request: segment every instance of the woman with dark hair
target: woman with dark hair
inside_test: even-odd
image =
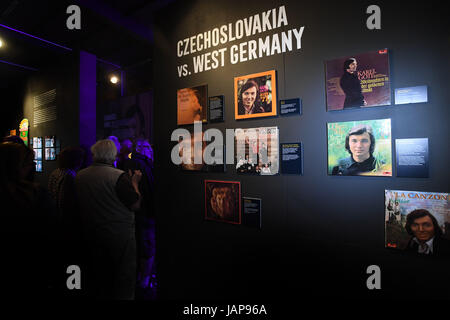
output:
[[[240,90],[238,101],[238,114],[241,115],[260,113],[265,112],[264,108],[260,106],[259,91],[259,86],[256,81],[250,79],[246,81]]]
[[[443,233],[435,217],[426,209],[415,209],[407,215],[405,227],[409,235],[412,236],[406,248],[407,251],[428,255],[437,255],[450,257],[450,241],[442,237]]]
[[[0,202],[2,206],[2,230],[1,234],[3,238],[1,242],[4,246],[1,251],[2,255],[1,272],[3,276],[2,287],[9,296],[21,295],[25,289],[28,295],[44,298],[49,294],[48,288],[51,283],[54,269],[52,243],[52,235],[54,231],[54,211],[45,190],[37,184],[26,179],[35,165],[33,161],[33,151],[29,148],[22,144],[6,142],[0,144]]]

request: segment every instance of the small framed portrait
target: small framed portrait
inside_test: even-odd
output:
[[[241,187],[240,182],[232,181],[227,181],[205,180],[205,219],[234,224],[241,224]]]
[[[269,71],[241,76],[234,78],[235,102],[235,119],[243,119],[263,117],[273,116],[277,115],[276,75],[276,70],[271,70]]]

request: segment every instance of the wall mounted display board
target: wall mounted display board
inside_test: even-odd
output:
[[[44,123],[56,120],[57,118],[56,92],[56,89],[53,89],[40,94],[33,97],[33,126],[35,128]]]
[[[361,54],[351,55],[337,59],[330,60],[325,62],[326,68],[326,85],[327,111],[354,108],[391,105],[389,55],[387,49],[382,49]]]
[[[281,161],[281,173],[286,174],[296,174],[300,175],[303,174],[303,147],[301,142],[294,143],[280,143]]]
[[[276,74],[275,70],[265,72],[251,74],[234,78],[235,110],[235,119],[243,119],[272,116],[277,116]]]
[[[241,224],[241,187],[240,182],[232,181],[227,181],[205,180],[205,219],[235,224]]]
[[[245,174],[268,175],[279,174],[279,132],[277,127],[262,127],[260,128],[235,129],[235,153],[236,169],[237,173]]]
[[[207,118],[207,104],[208,100],[207,89],[207,85],[202,85],[194,87],[181,89],[177,90],[177,125],[183,125],[192,124],[196,121],[206,122]]]
[[[385,247],[409,251],[419,253],[437,255],[450,257],[450,216],[449,193],[443,193],[427,192],[392,190],[385,190]]]
[[[328,174],[333,175],[356,175],[379,176],[392,176],[391,128],[391,119],[379,119],[375,120],[354,121],[346,122],[328,123]]]
[[[446,261],[419,257],[384,248],[384,189],[450,192],[448,185],[450,154],[448,147],[448,90],[446,84],[450,62],[446,48],[448,12],[429,2],[409,5],[395,1],[385,1],[379,5],[382,12],[379,19],[376,11],[368,12],[370,3],[344,3],[333,1],[262,1],[243,4],[238,1],[174,1],[154,18],[154,77],[155,105],[168,107],[155,107],[155,144],[159,148],[158,153],[170,161],[159,161],[161,175],[171,178],[161,180],[156,192],[161,223],[158,235],[171,253],[159,259],[163,298],[186,300],[195,297],[214,301],[254,297],[255,301],[278,301],[283,308],[293,298],[291,291],[301,287],[313,301],[380,297],[385,300],[425,295],[437,298],[449,295],[450,279]],[[171,131],[190,128],[176,125],[175,91],[207,83],[209,96],[225,95],[225,122],[205,126],[204,130],[216,128],[222,132],[227,149],[227,174],[182,171],[169,160],[174,143],[168,142]],[[243,196],[264,199],[264,229],[233,227],[228,224],[203,221],[204,179],[241,181]],[[230,130],[263,127],[278,127],[279,173],[272,177],[261,177],[252,170],[234,168],[245,163],[246,150],[250,151],[250,140],[242,158],[236,157],[236,142],[232,142]],[[277,116],[257,117],[254,113],[238,119],[236,112],[239,97],[234,78],[276,69]],[[429,138],[429,178],[397,178],[394,138]],[[350,145],[345,148],[345,137],[358,124],[370,124],[375,140],[373,156],[378,161],[353,171]],[[351,57],[356,59],[356,81],[367,105],[344,109],[345,94],[340,85],[344,64]],[[394,88],[428,85],[428,102],[409,105],[394,105]],[[303,175],[284,173],[282,143],[300,143],[302,149]],[[366,270],[372,264],[381,268],[381,290],[368,290],[367,284],[376,277]],[[299,97],[301,116],[281,111],[290,111],[287,102]],[[177,194],[177,202],[169,206],[162,200],[166,194]],[[170,246],[174,234],[189,241]],[[276,281],[260,281],[269,275],[276,275]],[[378,18],[382,30],[371,29]],[[365,151],[361,146],[354,151],[364,157]],[[334,167],[338,173],[347,176],[332,177]],[[245,210],[242,202],[242,225]],[[302,259],[285,259],[300,255]],[[362,144],[361,138],[351,144]]]
[[[397,176],[400,177],[429,178],[429,165],[428,142],[428,138],[417,138],[413,139],[395,139],[396,159],[396,168]]]
[[[223,122],[225,117],[224,111],[225,113],[224,96],[220,95],[218,96],[209,97],[209,113],[208,111],[209,122]]]
[[[247,226],[261,229],[262,206],[262,200],[258,198],[244,197],[242,199],[243,203],[243,207],[242,224]]]
[[[403,88],[396,88],[395,91],[395,103],[396,105],[403,104],[420,103],[424,103],[428,102],[428,92],[427,87],[428,86],[424,85],[423,86],[419,86]]]

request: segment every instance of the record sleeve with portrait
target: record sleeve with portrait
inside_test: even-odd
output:
[[[205,219],[234,224],[241,224],[241,189],[240,182],[234,181],[205,180]]]
[[[177,125],[183,125],[192,124],[196,121],[207,122],[207,106],[208,104],[207,85],[202,85],[194,87],[181,89],[177,89]]]
[[[392,176],[392,157],[391,126],[391,119],[377,119],[375,120],[369,120],[329,123],[327,125],[328,149],[328,174],[342,176]]]
[[[235,129],[235,150],[236,172],[240,174],[269,175],[274,175],[279,173],[279,132],[278,127],[261,127],[257,128]]]
[[[234,78],[235,102],[235,119],[243,119],[273,116],[277,115],[276,73],[274,69],[269,71],[241,76]]]
[[[212,155],[214,160],[218,157],[222,161],[215,161],[209,164],[205,163],[205,149],[211,142],[207,143],[205,136],[205,132],[197,132],[194,130],[189,130],[190,143],[184,143],[182,138],[179,139],[179,154],[181,161],[180,168],[184,171],[218,172],[225,172],[226,167],[225,164],[225,144],[220,148],[215,149]],[[188,155],[190,150],[190,156]],[[221,151],[221,153],[217,152]]]
[[[346,56],[341,58],[330,60],[325,62],[326,72],[326,89],[327,111],[390,105],[391,103],[390,80],[389,55],[388,49],[382,49],[359,54]]]
[[[419,244],[423,243],[429,246],[427,254],[437,255],[450,257],[450,206],[448,193],[426,192],[398,190],[385,190],[385,247],[419,253]]]

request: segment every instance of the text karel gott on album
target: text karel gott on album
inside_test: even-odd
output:
[[[301,49],[301,41],[305,26],[263,36],[256,39],[241,42],[230,47],[226,47],[197,55],[192,58],[194,73],[206,71],[220,67],[224,67],[227,61],[234,64],[282,53],[289,51]],[[177,56],[180,58],[231,42],[247,37],[286,26],[288,25],[287,15],[284,5],[253,16],[236,21],[234,24],[230,23],[198,34],[178,41],[177,46]],[[179,77],[186,76],[192,73],[187,63],[177,67]]]

